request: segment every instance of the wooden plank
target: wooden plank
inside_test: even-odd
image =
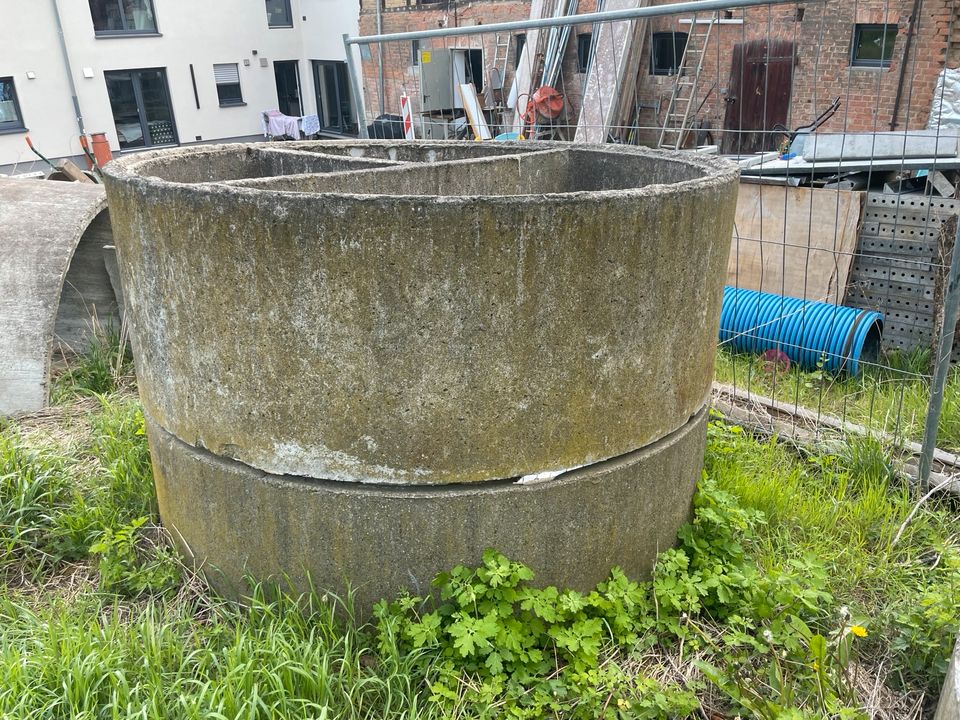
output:
[[[897,450],[904,462],[901,473],[909,482],[915,482],[917,475],[917,459],[922,447],[918,443],[903,440],[887,433],[856,424],[828,414],[814,412],[806,408],[753,393],[746,389],[714,382],[711,406],[728,419],[749,429],[777,439],[815,447],[825,443],[828,430],[842,437],[852,436],[873,437]],[[960,459],[954,454],[936,448],[933,457],[935,469],[924,489],[938,486],[941,491],[960,494]]]
[[[581,110],[575,137],[575,142],[602,143],[606,141],[612,122],[620,108],[621,92],[625,87],[624,79],[629,71],[631,48],[635,38],[637,21],[620,21],[600,24],[594,28],[592,43],[592,61],[585,79]],[[647,6],[649,0],[610,0],[604,4],[604,10],[632,9]]]
[[[819,301],[842,303],[851,264],[857,245],[857,231],[863,194],[858,192],[784,187],[740,183],[733,241],[727,274],[727,285]]]
[[[72,181],[90,184],[95,184],[93,180],[86,175],[76,164],[66,158],[60,162],[58,166],[59,170],[69,177]]]
[[[473,83],[462,83],[457,85],[457,90],[460,96],[463,107],[476,140],[487,140],[492,139],[492,135],[483,112],[475,87]]]

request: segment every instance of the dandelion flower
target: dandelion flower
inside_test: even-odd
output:
[[[862,638],[867,636],[868,632],[864,626],[858,625],[853,625],[850,629],[851,633],[856,636]]]

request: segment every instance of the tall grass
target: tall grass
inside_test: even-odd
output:
[[[133,361],[130,349],[127,325],[123,324],[118,328],[111,324],[103,325],[95,315],[91,320],[90,342],[82,354],[76,355],[66,352],[62,357],[64,365],[54,376],[51,391],[51,402],[60,403],[78,396],[105,394],[116,390],[122,386],[133,382]]]
[[[804,371],[792,366],[787,370],[771,367],[755,355],[733,352],[721,347],[717,353],[715,376],[718,382],[732,384],[781,401],[796,404],[891,434],[902,440],[921,442],[930,394],[928,352],[893,353],[883,359],[884,367],[866,366],[858,376],[834,375],[818,370]],[[946,385],[937,446],[951,451],[960,452],[960,369],[954,369]]]

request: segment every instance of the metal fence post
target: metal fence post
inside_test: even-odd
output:
[[[363,92],[363,84],[359,66],[354,59],[352,43],[348,33],[344,33],[342,37],[344,46],[347,67],[351,80],[351,87],[354,99],[354,105],[358,127],[358,134],[360,139],[368,139],[365,104]]]
[[[944,297],[943,323],[941,328],[926,420],[921,454],[919,460],[917,479],[921,487],[925,487],[929,482],[932,460],[936,445],[939,421],[941,415],[945,386],[951,364],[951,357],[956,327],[960,313],[960,222],[958,226],[953,248],[951,264]]]

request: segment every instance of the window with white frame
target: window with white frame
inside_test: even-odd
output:
[[[237,63],[225,63],[221,64],[214,64],[214,75],[220,106],[232,106],[245,104],[243,100],[240,82],[239,67]]]

